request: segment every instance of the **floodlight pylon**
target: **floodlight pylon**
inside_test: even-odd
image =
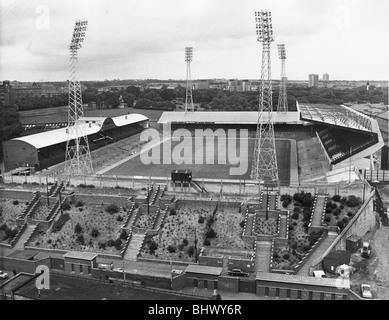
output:
[[[186,77],[186,92],[185,109],[185,113],[192,112],[194,112],[193,97],[192,92],[193,86],[191,78],[191,68],[190,64],[193,59],[193,47],[186,47],[185,50],[185,61],[187,62]]]
[[[251,176],[252,180],[263,181],[268,184],[273,186],[279,185],[274,132],[274,127],[272,117],[273,106],[272,105],[272,90],[271,71],[270,44],[274,41],[271,18],[271,12],[265,11],[255,12],[257,41],[262,42],[262,56],[261,77],[259,93],[259,106],[257,128],[253,161],[252,165]]]
[[[279,58],[281,59],[281,79],[279,89],[279,97],[278,101],[277,112],[287,112],[288,110],[287,94],[286,87],[287,83],[286,72],[285,62],[286,58],[285,44],[279,44],[278,47]]]
[[[81,88],[78,78],[78,52],[84,39],[88,21],[76,21],[71,42],[69,46],[70,56],[69,79],[68,83],[69,87],[68,125],[66,129],[67,131],[67,137],[65,163],[65,174],[69,176],[72,175],[84,175],[93,173],[93,168],[88,140],[86,132],[86,124],[78,119],[84,117]]]

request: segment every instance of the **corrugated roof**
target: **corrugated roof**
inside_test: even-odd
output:
[[[189,113],[181,112],[164,112],[158,121],[158,123],[203,123],[226,124],[256,124],[258,119],[258,111],[238,112],[203,112],[197,111]],[[300,119],[299,112],[290,112],[282,113],[272,112],[271,115],[274,123],[290,123],[301,124],[302,122]],[[261,113],[261,118],[264,122],[268,121],[268,112]]]
[[[272,273],[258,272],[257,271],[256,280],[271,281],[300,284],[305,285],[325,286],[328,287],[339,287],[339,281],[335,278],[321,278],[311,277],[296,275],[288,275]],[[346,281],[342,283],[342,287],[346,289],[350,289],[350,283]]]
[[[14,141],[22,141],[27,143],[33,146],[38,149],[53,145],[64,142],[68,140],[67,128],[65,127],[63,128],[57,129],[21,137],[12,139]],[[102,125],[108,117],[85,117],[80,119],[80,137],[82,134],[89,135],[96,133],[100,131]],[[115,125],[119,127],[146,120],[149,120],[146,116],[138,114],[130,114],[111,118]]]
[[[203,274],[211,275],[215,275],[219,276],[221,273],[223,269],[224,268],[208,266],[200,265],[188,265],[186,272],[196,273]]]

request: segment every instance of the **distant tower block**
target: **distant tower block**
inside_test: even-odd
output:
[[[70,55],[69,97],[68,118],[67,135],[66,154],[65,163],[65,174],[70,175],[81,175],[93,173],[93,169],[89,145],[86,133],[84,131],[85,125],[79,122],[79,118],[84,116],[80,82],[77,78],[77,69],[78,59],[77,55],[78,51],[81,47],[81,43],[84,40],[86,27],[88,23],[87,21],[76,21],[70,46],[69,45]]]
[[[185,109],[185,113],[194,111],[193,100],[192,90],[193,88],[191,77],[191,69],[190,64],[193,58],[193,47],[186,47],[185,50],[185,61],[187,62],[186,83],[186,92]]]
[[[277,111],[280,112],[287,112],[288,110],[287,94],[286,85],[287,80],[286,75],[285,62],[286,58],[285,45],[283,44],[279,44],[278,47],[279,58],[281,59],[281,78],[279,90],[279,95]]]
[[[272,91],[270,55],[270,44],[274,41],[271,18],[271,13],[266,11],[255,12],[256,29],[257,35],[257,40],[262,43],[262,62],[259,98],[259,108],[254,155],[251,173],[251,178],[254,180],[264,181],[267,183],[278,185],[278,172],[277,167],[276,152],[272,114],[273,109],[272,104]]]

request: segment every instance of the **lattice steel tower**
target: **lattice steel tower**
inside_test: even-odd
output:
[[[185,61],[187,62],[186,83],[186,92],[185,109],[185,113],[194,111],[193,101],[192,90],[193,85],[192,84],[191,75],[191,71],[190,62],[192,61],[193,57],[193,47],[186,47],[185,50]]]
[[[257,41],[262,42],[262,58],[261,77],[259,95],[259,107],[257,128],[254,155],[251,173],[251,178],[255,180],[270,182],[270,181],[276,185],[278,184],[278,175],[273,121],[272,120],[272,113],[273,109],[272,102],[271,62],[270,53],[270,44],[274,41],[271,18],[271,12],[265,11],[255,12]]]
[[[91,157],[88,140],[85,131],[85,123],[80,122],[79,119],[84,116],[80,82],[79,83],[77,70],[78,60],[77,54],[85,37],[85,32],[88,22],[86,21],[76,21],[71,42],[69,46],[70,54],[69,96],[68,118],[67,135],[66,155],[65,164],[65,174],[70,175],[79,175],[93,173],[93,169]]]
[[[281,60],[281,79],[279,89],[279,95],[277,111],[280,112],[287,112],[288,110],[287,94],[286,87],[286,81],[287,83],[285,64],[286,57],[285,46],[284,44],[278,44],[278,49],[279,57]]]

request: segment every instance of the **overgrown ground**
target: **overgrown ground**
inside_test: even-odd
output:
[[[121,233],[121,227],[126,219],[129,208],[121,208],[114,205],[105,205],[84,206],[80,200],[67,207],[65,204],[63,215],[60,212],[55,219],[51,227],[45,232],[41,232],[30,241],[30,245],[40,248],[71,250],[108,253],[109,254],[119,254],[126,239],[125,235]]]
[[[0,242],[5,243],[9,243],[15,235],[16,235],[20,228],[16,224],[16,219],[23,211],[27,206],[29,202],[19,200],[1,199],[0,204]]]

